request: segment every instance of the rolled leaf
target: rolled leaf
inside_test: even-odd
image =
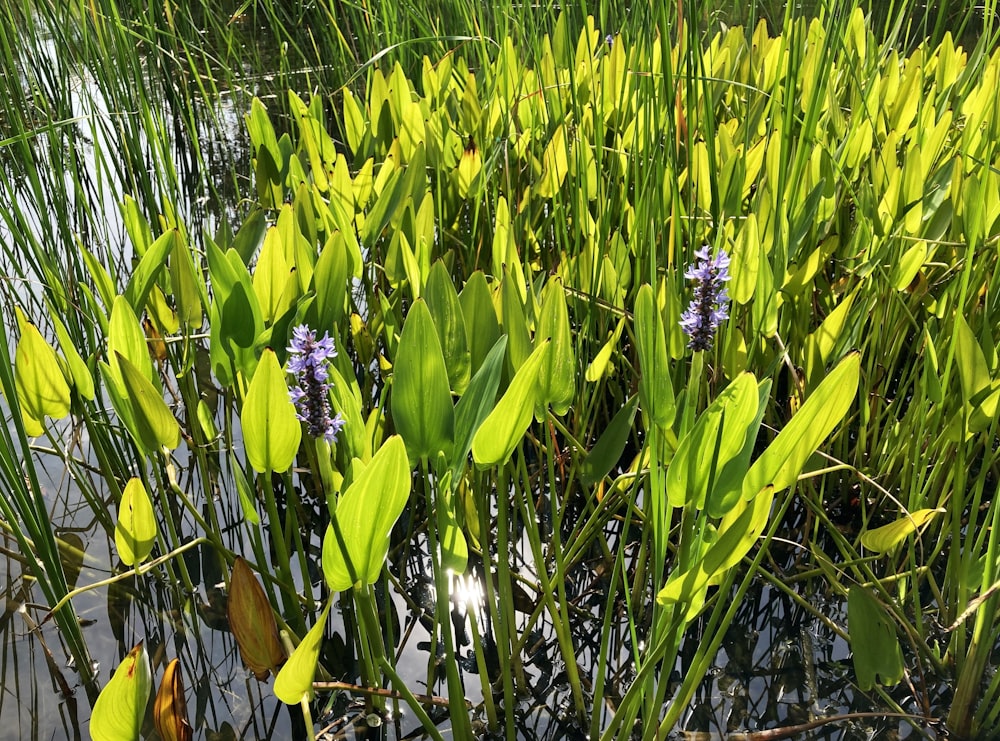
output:
[[[191,741],[193,732],[187,717],[186,703],[183,680],[179,670],[179,660],[175,658],[168,663],[154,702],[153,712],[154,726],[163,741]]]

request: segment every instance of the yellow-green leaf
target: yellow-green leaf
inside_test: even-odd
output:
[[[151,551],[156,538],[157,528],[151,499],[148,492],[140,479],[134,477],[126,484],[119,506],[119,513],[115,531],[115,543],[121,561],[127,566],[133,566],[145,560]]]
[[[759,458],[753,463],[744,480],[742,494],[748,500],[769,485],[779,492],[795,483],[806,461],[846,414],[856,396],[860,375],[860,355],[853,351],[824,379]]]
[[[123,355],[116,353],[116,357],[127,399],[132,411],[133,421],[140,439],[137,441],[149,451],[155,451],[162,447],[175,448],[180,444],[180,429],[176,419],[167,406],[159,390]]]
[[[337,504],[335,515],[347,551],[346,556],[331,523],[324,538],[322,560],[324,575],[330,589],[340,591],[348,589],[357,583],[372,584],[378,579],[389,548],[389,536],[408,499],[410,490],[410,473],[406,448],[401,437],[397,435],[389,438],[344,493]]]
[[[321,643],[332,599],[326,605],[317,622],[310,630],[277,675],[274,685],[274,695],[287,704],[298,704],[304,699],[310,699],[312,695],[312,686]]]
[[[537,347],[518,369],[508,388],[494,409],[479,428],[473,440],[472,449],[473,458],[479,468],[484,468],[503,463],[507,460],[526,431],[531,421],[537,392],[539,370],[551,344],[547,341]]]
[[[914,532],[932,519],[938,514],[947,511],[941,507],[936,509],[923,509],[912,512],[896,521],[869,531],[864,532],[861,536],[861,543],[864,547],[877,553],[885,553],[892,550],[905,540],[907,536]]]
[[[264,350],[248,389],[241,415],[241,421],[247,455],[253,469],[261,473],[285,471],[292,465],[301,440],[301,426],[290,398],[283,372],[272,349]]]
[[[132,741],[140,738],[140,733],[151,688],[152,680],[148,656],[140,642],[130,652],[117,668],[112,678],[101,692],[94,706],[90,722],[90,733],[93,741]]]
[[[25,412],[32,418],[40,423],[46,415],[60,420],[70,412],[70,388],[60,367],[55,351],[44,339],[34,324],[25,324],[15,354],[15,384],[18,400]]]

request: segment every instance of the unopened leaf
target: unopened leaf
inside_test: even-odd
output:
[[[155,728],[163,741],[191,741],[193,734],[192,729],[187,717],[186,701],[184,693],[184,685],[179,669],[179,660],[174,658],[167,666],[154,702],[153,713]]]

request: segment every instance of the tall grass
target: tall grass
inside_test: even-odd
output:
[[[762,576],[802,598],[771,570],[769,544],[794,501],[809,508],[812,526],[799,532],[804,588],[869,594],[892,640],[906,647],[909,674],[955,677],[951,709],[894,700],[895,666],[878,664],[880,700],[907,713],[944,715],[955,734],[986,733],[994,724],[1000,683],[988,681],[988,649],[995,644],[996,466],[996,246],[1000,227],[996,5],[925,14],[907,4],[817,3],[812,23],[790,6],[740,8],[742,28],[723,27],[724,8],[691,3],[555,5],[252,2],[127,5],[101,0],[0,10],[0,160],[0,216],[6,296],[53,337],[58,321],[97,381],[95,401],[75,391],[72,413],[89,435],[96,463],[88,467],[62,453],[110,538],[120,517],[101,510],[105,487],[117,505],[127,480],[138,475],[156,500],[159,554],[177,553],[199,535],[213,544],[202,564],[224,583],[235,555],[254,562],[279,625],[302,638],[324,599],[309,564],[322,560],[325,578],[355,535],[336,528],[394,430],[405,437],[416,489],[395,534],[400,564],[426,553],[436,604],[425,616],[432,651],[425,689],[446,695],[457,735],[472,733],[464,698],[476,681],[488,727],[513,737],[533,675],[529,650],[540,630],[563,668],[571,723],[596,738],[662,738],[681,721],[742,601]],[[858,397],[797,482],[752,491],[727,515],[678,492],[679,455],[752,371],[761,411],[747,450],[763,460],[800,413],[824,426],[810,399],[835,397],[823,381],[839,377],[860,352]],[[271,471],[251,460],[243,427],[264,347],[284,348],[292,324],[308,320],[336,339],[334,406],[349,422],[333,451],[306,443],[295,469]],[[439,733],[387,652],[399,628],[375,609],[390,574],[375,585],[355,579],[339,626],[355,654],[346,680],[372,709],[407,701],[429,734]],[[0,364],[15,427],[0,444],[6,526],[42,564],[34,571],[48,606],[68,592],[40,495],[9,364]],[[156,361],[148,381],[168,399],[186,437],[179,453],[146,444],[137,412],[116,397],[114,348],[139,365],[122,341],[121,294],[133,303]],[[683,271],[705,243],[733,255],[732,312],[710,352],[690,354],[677,322],[691,292]],[[421,422],[453,414],[456,430],[503,424],[487,417],[528,366],[549,379],[521,399],[534,409],[507,455],[493,455],[486,441],[441,445]],[[714,572],[711,586],[669,591],[748,517],[741,560]],[[488,598],[459,619],[451,609],[450,567],[466,570],[459,541]],[[401,403],[417,344],[443,368],[421,367],[421,382],[443,381],[446,404],[418,394]],[[201,582],[183,558],[162,563],[182,611]],[[600,563],[596,616],[578,607],[573,581],[590,578],[588,563]],[[71,653],[87,667],[84,639],[68,606],[55,614]],[[831,520],[833,499],[853,516],[847,533]],[[952,33],[975,26],[980,36],[961,52]],[[301,278],[273,290],[278,262]],[[457,646],[460,627],[475,638],[465,658]],[[681,656],[686,639],[701,630],[694,656]],[[832,492],[826,474],[837,474],[851,493]],[[691,669],[678,684],[672,670],[684,660]],[[583,629],[597,636],[582,659]],[[884,544],[890,522],[904,536]],[[135,275],[150,277],[138,300]]]

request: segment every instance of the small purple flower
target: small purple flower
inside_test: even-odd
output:
[[[609,48],[613,46],[614,41],[614,37],[611,33],[607,34],[605,38],[605,42]]]
[[[294,328],[291,344],[287,349],[291,355],[287,364],[288,371],[296,376],[298,384],[289,390],[290,399],[296,407],[298,418],[307,424],[307,432],[314,437],[323,437],[327,442],[334,443],[345,422],[339,413],[332,419],[329,398],[330,387],[327,362],[337,354],[332,340],[327,331],[322,339],[317,340],[315,332],[304,324]]]
[[[689,337],[688,348],[695,350],[707,350],[711,348],[714,336],[722,321],[728,318],[728,304],[730,299],[724,284],[731,279],[728,270],[730,260],[725,251],[720,249],[718,255],[713,258],[709,247],[706,246],[695,252],[696,262],[690,265],[684,274],[685,278],[696,282],[694,297],[680,319],[681,328]]]

